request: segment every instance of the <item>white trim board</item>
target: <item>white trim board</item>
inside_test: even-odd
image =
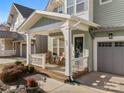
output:
[[[104,2],[101,0],[99,0],[100,5],[104,5],[105,4],[113,2],[111,1],[113,0],[104,1]]]
[[[109,37],[98,37],[93,40],[93,65],[94,71],[95,71],[99,70],[96,68],[98,67],[97,64],[97,43],[100,42],[113,42],[120,41],[124,41],[124,36],[117,36],[113,37],[113,39],[109,39]]]

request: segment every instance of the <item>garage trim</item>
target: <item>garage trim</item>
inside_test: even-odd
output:
[[[97,50],[98,48],[97,43],[100,42],[113,42],[120,41],[124,41],[124,36],[114,36],[113,39],[109,39],[109,37],[96,37],[93,41],[93,70],[96,71],[97,71],[98,64],[97,63]]]

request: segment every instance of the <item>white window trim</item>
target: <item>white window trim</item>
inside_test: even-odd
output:
[[[107,0],[109,1],[102,2],[102,0],[99,0],[100,5],[102,5],[112,2],[112,0]]]

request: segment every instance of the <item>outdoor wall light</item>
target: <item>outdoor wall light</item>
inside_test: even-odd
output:
[[[109,35],[108,33],[109,39],[113,39],[113,33],[109,33]]]

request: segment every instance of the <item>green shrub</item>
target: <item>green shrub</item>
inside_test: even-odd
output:
[[[35,70],[33,66],[28,66],[28,71],[29,73],[33,73]]]
[[[16,61],[15,64],[17,65],[21,65],[23,63],[20,61]]]

